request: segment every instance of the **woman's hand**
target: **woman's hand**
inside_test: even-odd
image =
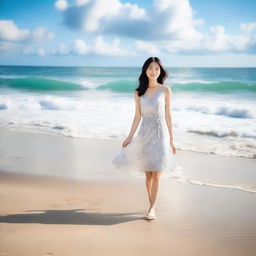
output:
[[[172,140],[170,143],[171,149],[172,147],[173,154],[176,154],[176,150],[177,150],[175,145],[174,144]]]
[[[126,147],[127,145],[131,143],[132,139],[132,137],[127,137],[123,143],[122,142],[122,147]]]

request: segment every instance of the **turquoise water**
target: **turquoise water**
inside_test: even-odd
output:
[[[0,125],[9,129],[66,136],[96,138],[123,139],[127,136],[133,120],[134,110],[133,90],[138,86],[139,67],[56,67],[0,66]],[[245,157],[256,158],[256,68],[167,68],[169,76],[165,83],[172,89],[172,111],[174,135],[178,148],[188,150],[225,155],[232,155]]]
[[[96,89],[109,89],[115,91],[127,93],[131,92],[138,84],[137,78],[140,73],[140,68],[102,67],[30,67],[0,66],[0,86],[33,91],[38,90],[85,90],[87,85],[82,86],[80,81],[86,78],[99,84]],[[220,93],[240,91],[251,92],[256,92],[256,68],[169,68],[169,79],[165,82],[170,84],[174,91],[210,91]],[[92,86],[88,85],[89,89]]]

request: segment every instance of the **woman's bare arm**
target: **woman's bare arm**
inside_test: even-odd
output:
[[[135,114],[131,129],[129,134],[128,137],[131,138],[133,137],[136,131],[141,119],[141,112],[140,103],[140,99],[138,95],[138,91],[135,90],[134,94],[135,104]]]
[[[169,132],[170,137],[170,141],[173,142],[173,137],[172,126],[171,109],[171,95],[172,97],[171,87],[170,89],[167,85],[165,88],[165,117],[167,124]]]

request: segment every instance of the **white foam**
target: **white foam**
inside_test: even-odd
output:
[[[169,81],[173,84],[187,84],[192,83],[207,84],[212,84],[218,82],[216,81],[209,81],[205,80],[191,79],[183,79],[185,78],[181,79],[182,78],[178,79],[172,79]]]
[[[241,184],[233,183],[229,184],[217,183],[212,183],[207,181],[195,180],[194,180],[184,177],[178,179],[180,183],[187,184],[185,183],[195,184],[193,185],[210,186],[224,188],[241,190],[244,191],[254,193],[256,193],[256,185],[252,184]]]
[[[234,103],[223,103],[222,101],[222,103],[214,105],[204,104],[196,103],[187,105],[185,109],[189,111],[193,111],[200,112],[206,114],[222,115],[230,117],[241,118],[256,118],[256,113],[255,108],[249,104],[244,105],[240,106]]]
[[[83,91],[65,92],[59,93],[59,95],[34,93],[14,92],[11,90],[0,96],[0,119],[1,125],[11,128],[24,129],[33,132],[56,134],[67,136],[91,138],[104,138],[118,140],[124,139],[128,134],[133,120],[135,109],[134,99],[132,93],[128,94],[114,92],[110,90],[103,90],[92,89]],[[216,154],[237,156],[256,157],[256,130],[253,106],[253,102],[248,100],[238,101],[236,105],[230,100],[229,96],[210,96],[186,93],[181,95],[176,94],[172,101],[172,115],[175,140],[179,149]],[[233,118],[229,114],[239,111],[253,117],[249,118]],[[231,112],[227,115],[221,114],[216,114],[220,109],[225,112]]]
[[[102,85],[102,82],[98,82],[87,79],[78,79],[78,83],[82,85],[83,87],[91,89],[95,89],[101,85]]]

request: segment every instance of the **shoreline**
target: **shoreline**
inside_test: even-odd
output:
[[[0,150],[1,154],[0,161],[0,170],[8,172],[25,173],[30,174],[72,178],[84,180],[109,180],[144,179],[145,175],[143,173],[138,177],[132,175],[115,169],[112,160],[121,150],[121,141],[106,139],[88,139],[23,132],[15,132],[0,128]],[[254,159],[231,156],[225,156],[181,150],[177,150],[176,156],[175,156],[177,164],[181,169],[171,173],[162,175],[161,179],[175,179],[184,184],[193,184],[199,186],[205,186],[222,187],[228,189],[237,189],[245,192],[256,193],[256,162]]]
[[[4,126],[0,127],[0,133],[2,131],[1,130],[6,131],[18,133],[33,134],[51,136],[79,139],[86,140],[99,140],[108,141],[119,142],[124,139],[117,138],[113,137],[106,137],[102,138],[98,137],[94,138],[90,137],[77,136],[70,134],[61,133],[61,132],[57,130],[60,128],[56,128],[56,130],[51,130],[51,132],[44,130],[28,130],[28,127],[19,127]],[[209,151],[200,150],[196,148],[192,149],[184,149],[186,148],[179,149],[179,147],[176,148],[180,151],[197,153],[214,155],[218,156],[231,157],[238,157],[248,159],[256,159],[256,154],[253,153],[249,155],[238,154],[233,152],[233,154],[221,152],[222,153],[211,151],[213,150]],[[202,140],[202,144],[207,143],[212,143],[209,141],[203,141],[204,137],[203,135],[199,135],[203,137],[197,137],[198,140]],[[176,135],[180,140],[183,135],[185,134],[180,134],[176,131]],[[63,127],[60,127],[61,131]]]

